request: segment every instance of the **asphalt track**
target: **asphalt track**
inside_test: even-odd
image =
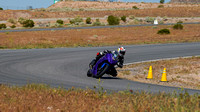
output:
[[[53,28],[41,28],[25,29],[17,29],[11,30],[13,29],[7,30],[0,30],[0,33],[11,32],[18,32],[33,31],[50,31],[61,30],[65,30],[80,29],[92,29],[107,28],[118,28],[127,27],[131,27],[146,26],[151,26],[166,25],[172,25],[176,23],[168,23],[166,24],[160,24],[156,25],[152,24],[147,24],[131,25],[119,25],[103,26],[97,26],[81,27],[69,27]],[[189,22],[187,23],[181,23],[184,24],[200,24],[200,22]]]
[[[17,85],[21,86],[30,83],[42,83],[47,84],[53,87],[59,87],[69,88],[73,87],[84,88],[92,88],[98,84],[96,79],[87,77],[86,73],[88,69],[88,64],[95,56],[98,51],[102,51],[105,49],[112,50],[116,50],[117,46],[107,47],[75,48],[66,48],[44,49],[33,49],[11,50],[0,50],[0,83],[2,84]],[[125,58],[125,63],[128,63],[144,61],[158,59],[179,57],[200,55],[200,43],[182,43],[178,44],[170,44],[148,45],[139,45],[125,46],[127,52]],[[181,88],[163,86],[150,84],[140,83],[118,78],[113,78],[107,75],[102,78],[103,83],[102,85],[105,90],[113,90],[115,91],[131,89],[135,91],[146,91],[155,93],[164,91],[170,93],[174,91],[181,92]],[[191,94],[197,93],[200,94],[200,90],[185,89]]]

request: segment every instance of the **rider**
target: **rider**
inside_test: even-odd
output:
[[[103,52],[98,52],[96,56],[96,59],[93,60],[91,65],[95,65],[98,60],[106,54],[108,53],[112,53],[113,57],[113,59],[114,59],[118,61],[117,66],[121,68],[123,67],[124,60],[124,56],[126,52],[125,48],[123,47],[119,47],[117,51],[112,51],[112,52],[108,50],[104,50]]]

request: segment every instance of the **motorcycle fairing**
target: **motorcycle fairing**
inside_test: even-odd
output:
[[[116,65],[117,63],[117,61],[112,59],[112,55],[113,57],[112,53],[107,53],[106,55],[99,59],[95,65],[92,70],[93,75],[97,76],[95,75],[97,75],[97,71],[98,65],[105,61],[106,61],[110,64],[112,65]]]

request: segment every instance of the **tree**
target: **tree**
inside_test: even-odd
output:
[[[160,2],[162,5],[165,1],[166,0],[160,0]]]

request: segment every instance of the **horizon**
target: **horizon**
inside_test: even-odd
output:
[[[20,3],[19,0],[1,0],[0,3],[0,7],[1,7],[5,10],[10,9],[14,10],[27,9],[31,6],[33,9],[40,8],[47,8],[52,5],[54,4],[54,0],[30,0],[26,1],[28,0],[20,0]],[[150,3],[150,2],[154,3],[158,3],[161,1],[159,0],[123,0],[120,2],[145,2]],[[169,2],[171,0],[165,0],[165,3]]]

